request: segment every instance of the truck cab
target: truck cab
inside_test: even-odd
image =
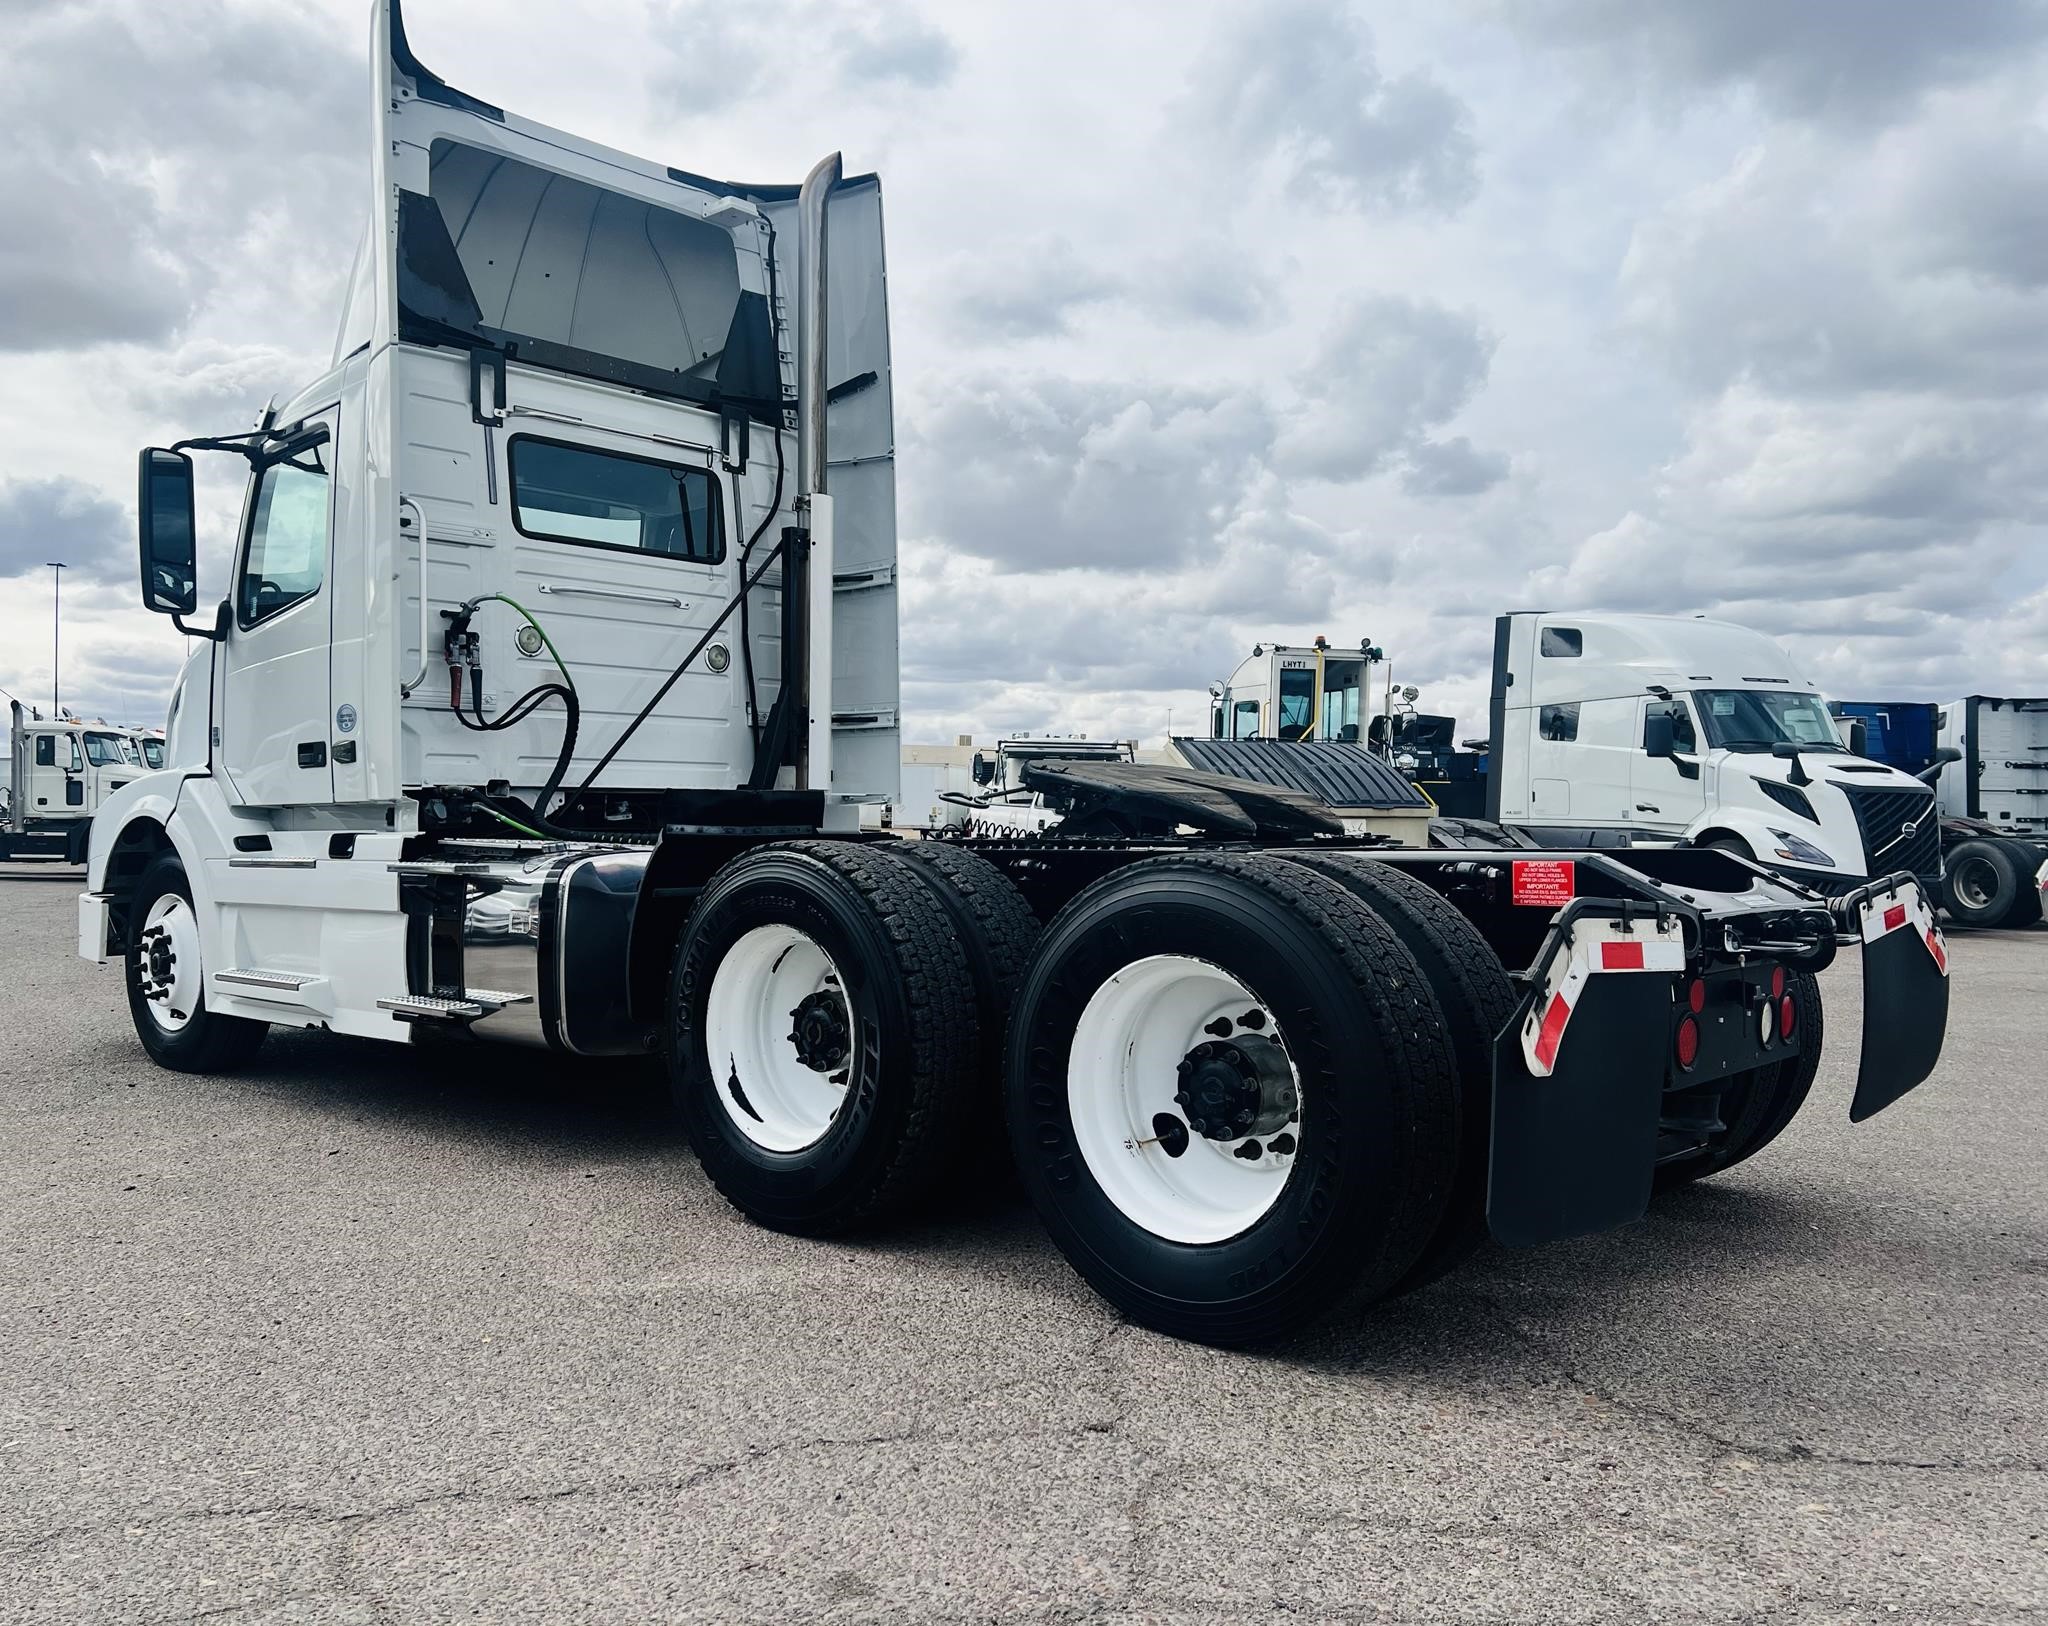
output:
[[[1265,739],[1291,743],[1307,741],[1361,742],[1365,736],[1370,702],[1364,691],[1368,667],[1380,655],[1365,644],[1352,651],[1336,649],[1319,636],[1310,647],[1260,643],[1223,684],[1211,686],[1211,738],[1221,740]]]
[[[69,716],[45,720],[15,703],[10,712],[8,773],[0,789],[0,856],[33,855],[62,856],[75,863],[83,858],[90,820],[105,803],[143,773],[139,751],[128,732],[100,722],[85,723]]]
[[[1749,629],[1703,618],[1514,612],[1496,622],[1488,817],[1541,838],[1719,846],[1827,892],[1847,890],[1871,875],[1907,869],[1931,886],[1940,881],[1940,849],[1931,790],[1906,772],[1851,754],[1824,698],[1774,641]]]

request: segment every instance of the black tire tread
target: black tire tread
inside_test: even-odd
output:
[[[875,846],[874,850],[923,866],[943,879],[942,892],[972,922],[986,951],[992,979],[1002,995],[1002,1004],[995,1012],[993,1042],[1000,1047],[1002,1019],[1036,949],[1042,928],[1013,882],[990,860],[945,842],[919,839]]]
[[[892,1155],[863,1191],[833,1210],[797,1224],[766,1217],[749,1207],[719,1160],[698,1155],[707,1176],[728,1202],[757,1221],[814,1235],[835,1234],[901,1215],[931,1197],[956,1151],[966,1117],[969,1072],[979,1048],[977,1017],[968,965],[946,909],[919,877],[859,843],[823,839],[783,842],[755,850],[757,854],[800,854],[826,868],[861,898],[892,950],[892,972],[909,1016],[911,1055],[906,1059],[913,1095]],[[690,938],[687,930],[678,946],[677,974],[670,979],[673,998]]]
[[[990,860],[942,842],[918,839],[876,844],[868,850],[906,864],[949,911],[959,932],[975,982],[979,1021],[978,1074],[969,1090],[965,1114],[967,1143],[957,1164],[956,1184],[963,1196],[1008,1186],[1013,1174],[1002,1103],[1003,1050],[1009,1014],[1042,932],[1039,922],[1010,878]]]
[[[1411,1292],[1443,1276],[1473,1254],[1488,1236],[1485,1205],[1490,1152],[1493,1043],[1510,1020],[1518,1000],[1499,956],[1463,913],[1433,888],[1394,866],[1354,853],[1288,853],[1286,860],[1334,879],[1375,910],[1406,945],[1432,983],[1448,1027],[1459,1075],[1458,1124],[1460,1159],[1449,1204],[1433,1237],[1388,1296]]]

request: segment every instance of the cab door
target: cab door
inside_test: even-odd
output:
[[[1630,788],[1635,823],[1670,834],[1683,834],[1705,810],[1705,787],[1696,725],[1685,699],[1661,700],[1652,698],[1637,702]],[[1673,719],[1676,750],[1672,757],[1651,757],[1644,752],[1645,726],[1650,716],[1666,714]]]
[[[331,594],[327,591],[333,543],[333,472],[340,428],[338,407],[308,417],[280,453],[254,471],[217,693],[218,762],[242,806],[272,807],[332,802],[333,783],[328,754],[330,695]]]
[[[85,765],[76,731],[44,731],[34,734],[25,815],[37,818],[60,817],[84,812],[86,801]]]

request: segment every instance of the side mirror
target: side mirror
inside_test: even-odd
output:
[[[971,770],[973,780],[977,785],[986,786],[992,783],[995,777],[996,767],[995,762],[978,751],[972,759]]]
[[[1652,713],[1646,716],[1644,728],[1644,751],[1647,756],[1663,758],[1675,755],[1676,749],[1675,719],[1667,713]]]
[[[1869,753],[1869,734],[1866,720],[1859,718],[1847,719],[1848,749],[1851,754],[1860,757],[1867,757]]]
[[[1961,761],[1964,753],[1958,748],[1953,746],[1942,746],[1936,748],[1933,753],[1933,761],[1937,764],[1945,765],[1949,763]]]
[[[138,489],[141,579],[144,607],[156,612],[177,615],[192,614],[197,604],[196,539],[193,469],[191,459],[183,453],[152,448],[141,452]]]
[[[1800,754],[1807,748],[1794,741],[1781,740],[1773,743],[1771,753],[1773,757],[1790,761],[1792,765],[1787,777],[1787,783],[1797,786],[1804,786],[1812,782],[1811,777],[1804,769]]]

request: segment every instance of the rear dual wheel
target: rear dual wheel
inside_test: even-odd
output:
[[[1006,1088],[1011,1136],[1026,1189],[1063,1253],[1091,1285],[1131,1318],[1176,1335],[1231,1346],[1270,1341],[1397,1289],[1437,1233],[1458,1169],[1458,1069],[1440,1003],[1415,958],[1381,916],[1339,882],[1269,856],[1242,854],[1169,857],[1132,864],[1085,889],[1050,924],[1012,1015]]]
[[[742,1212],[771,1228],[815,1234],[837,1233],[913,1209],[1000,1147],[985,1032],[999,1020],[1028,913],[993,866],[916,864],[890,844],[821,840],[764,847],[719,871],[694,909],[672,971],[666,1056],[684,1129],[712,1183]],[[980,884],[979,907],[947,890]]]
[[[2021,849],[2010,843],[1995,840],[1975,839],[1959,843],[1945,856],[1944,906],[1953,921],[1973,927],[2022,927],[2032,925],[2042,917],[2042,897],[2034,885],[2030,868],[2021,862]]]

